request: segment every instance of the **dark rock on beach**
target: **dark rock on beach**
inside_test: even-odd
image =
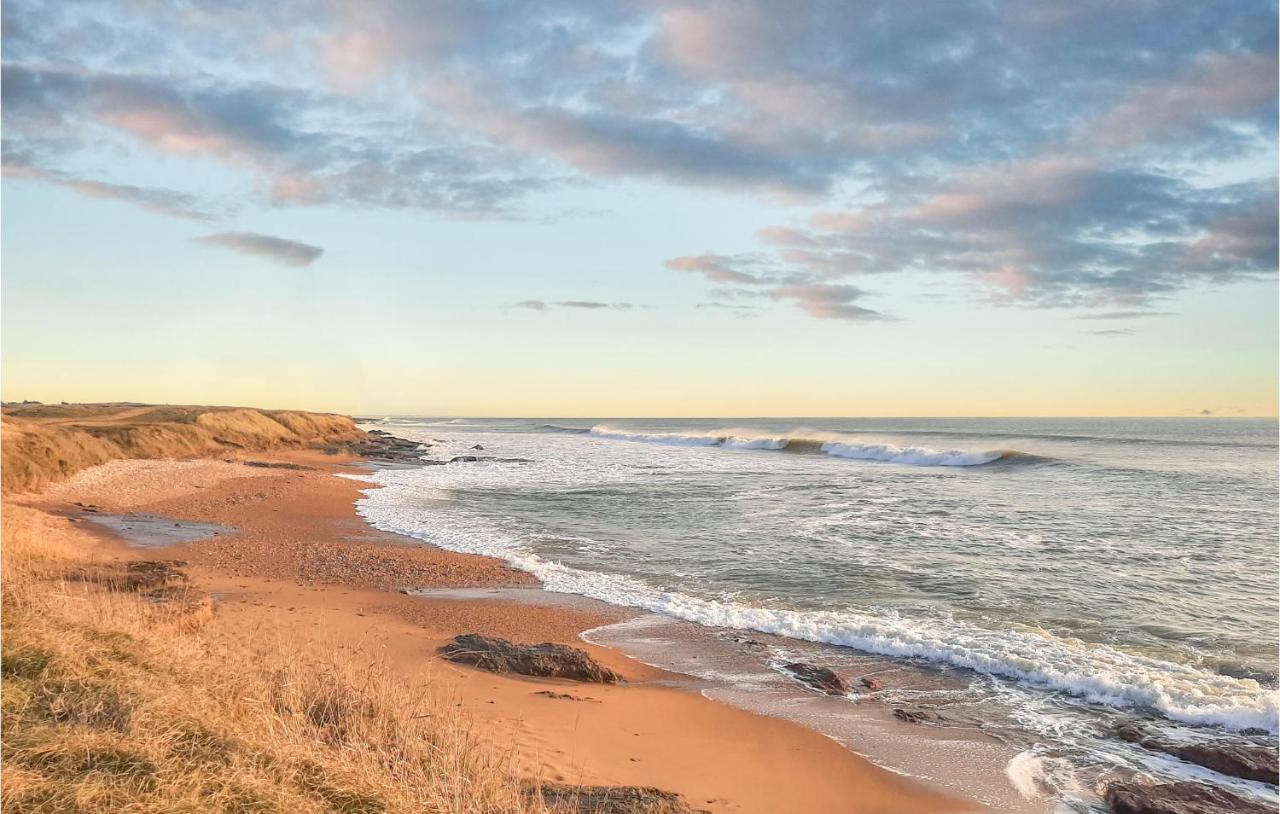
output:
[[[704,810],[691,808],[678,794],[650,787],[626,786],[577,786],[568,784],[544,783],[526,787],[528,795],[559,811],[574,812],[578,814],[705,814]]]
[[[831,695],[846,695],[849,691],[847,684],[835,673],[827,668],[800,662],[794,662],[783,665],[785,669],[801,682],[816,690]]]
[[[1147,749],[1168,754],[1181,760],[1199,765],[1225,775],[1277,785],[1280,780],[1280,762],[1274,749],[1250,744],[1218,742],[1192,744],[1178,744],[1152,737],[1137,725],[1123,724],[1116,728],[1116,735],[1124,740],[1138,744]]]
[[[463,634],[440,649],[442,656],[449,661],[472,666],[497,673],[513,673],[530,676],[563,678],[586,682],[615,683],[621,680],[620,676],[598,663],[585,652],[565,645],[546,643],[534,645],[519,645],[503,639],[475,634]]]
[[[294,463],[284,462],[249,460],[240,462],[246,466],[251,467],[300,471],[305,470],[312,470],[312,467]],[[234,463],[234,459],[227,459],[227,463]]]
[[[905,722],[915,724],[923,724],[942,723],[948,721],[946,717],[935,711],[923,707],[911,708],[898,707],[893,710],[894,717]]]
[[[350,445],[349,452],[371,460],[395,463],[422,463],[422,443],[401,438],[379,430],[368,430],[366,440]]]
[[[1104,796],[1112,814],[1275,814],[1275,809],[1260,802],[1253,801],[1216,787],[1194,782],[1182,782],[1154,785],[1132,782],[1112,784]]]

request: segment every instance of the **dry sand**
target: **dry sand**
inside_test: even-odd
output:
[[[753,714],[662,683],[672,677],[611,650],[582,643],[580,631],[626,617],[630,611],[602,605],[565,606],[482,600],[432,599],[401,594],[398,589],[530,585],[532,578],[495,560],[434,549],[367,527],[352,506],[366,484],[333,476],[349,469],[352,460],[310,452],[276,452],[249,458],[298,466],[284,470],[223,461],[117,461],[86,471],[36,497],[13,498],[75,522],[75,531],[92,530],[122,558],[155,557],[156,551],[127,548],[113,531],[92,522],[93,513],[137,512],[233,527],[217,537],[166,548],[163,555],[186,560],[197,583],[218,598],[211,632],[233,646],[269,646],[272,641],[310,636],[340,648],[378,654],[409,682],[434,682],[477,722],[479,736],[489,747],[510,755],[516,768],[533,778],[587,784],[648,785],[682,793],[692,805],[718,812],[935,812],[980,810],[979,806],[882,770],[818,733],[787,721]],[[466,631],[500,636],[519,642],[559,642],[582,648],[627,679],[625,685],[607,686],[494,675],[445,663],[435,655],[439,645]]]

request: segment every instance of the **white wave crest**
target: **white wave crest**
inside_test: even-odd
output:
[[[420,501],[447,497],[447,492],[422,479],[422,470],[385,470],[370,477],[385,488],[369,489],[356,508],[375,528],[411,536],[447,550],[496,557],[539,578],[547,590],[582,595],[618,605],[634,607],[709,626],[752,630],[801,640],[838,645],[885,656],[911,658],[960,667],[1038,687],[1055,690],[1092,702],[1119,708],[1142,707],[1186,723],[1241,729],[1255,727],[1275,733],[1280,725],[1280,695],[1250,679],[1239,679],[1193,667],[1134,654],[1106,645],[1060,637],[1038,629],[992,629],[957,620],[908,618],[891,611],[880,612],[849,609],[816,611],[764,608],[661,590],[624,575],[579,570],[536,556],[508,533],[477,516],[460,523],[456,513],[429,510]]]
[[[866,460],[873,460],[920,466],[978,466],[998,460],[1007,454],[1001,451],[969,452],[953,450],[942,451],[916,447],[900,447],[884,444],[854,444],[834,442],[827,442],[822,445],[822,451],[835,457]]]
[[[643,433],[616,429],[607,425],[598,425],[589,430],[592,436],[615,440],[695,447],[719,447],[732,450],[780,450],[810,447],[833,457],[849,459],[878,461],[917,466],[979,466],[999,460],[1010,453],[1001,450],[989,451],[939,450],[920,447],[900,447],[886,443],[866,443],[838,433],[799,430],[787,435],[758,435],[749,430],[723,429],[692,433]]]

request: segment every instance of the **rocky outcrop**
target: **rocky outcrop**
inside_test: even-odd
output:
[[[861,686],[872,692],[875,692],[883,689],[883,683],[871,676],[862,676],[859,682]]]
[[[1105,793],[1106,802],[1112,814],[1275,814],[1275,809],[1260,802],[1248,799],[1216,787],[1194,782],[1180,782],[1156,785],[1133,782],[1112,784]]]
[[[829,695],[846,695],[849,691],[847,684],[835,673],[827,668],[800,662],[793,662],[784,665],[784,669],[801,682],[814,689]]]
[[[441,656],[452,662],[471,666],[497,673],[513,673],[530,676],[562,678],[593,683],[615,683],[621,680],[620,676],[598,663],[585,652],[565,645],[548,643],[533,645],[519,645],[503,639],[475,634],[464,634],[440,648]]]
[[[368,438],[348,447],[350,452],[373,461],[381,462],[421,464],[423,455],[423,445],[418,442],[400,438],[383,431],[374,429],[368,431]]]
[[[1251,744],[1220,742],[1210,742],[1195,744],[1180,744],[1162,740],[1151,736],[1141,728],[1132,724],[1124,724],[1116,728],[1116,734],[1124,740],[1138,744],[1147,749],[1168,754],[1182,760],[1202,766],[1225,775],[1268,783],[1275,785],[1280,781],[1280,762],[1274,749]]]
[[[689,807],[678,794],[650,787],[624,786],[578,786],[566,784],[529,785],[527,793],[530,797],[540,798],[543,803],[557,811],[573,812],[577,814],[706,814],[703,810]]]

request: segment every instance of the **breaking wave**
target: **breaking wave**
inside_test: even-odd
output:
[[[764,450],[806,453],[820,453],[839,458],[876,461],[919,466],[980,466],[1001,461],[1027,463],[1045,462],[1049,459],[1012,450],[1002,449],[982,451],[950,450],[867,442],[841,434],[803,431],[784,435],[759,435],[758,431],[725,429],[696,433],[647,433],[616,429],[607,425],[597,425],[588,430],[591,436],[614,440],[694,447],[717,447],[730,450]]]

